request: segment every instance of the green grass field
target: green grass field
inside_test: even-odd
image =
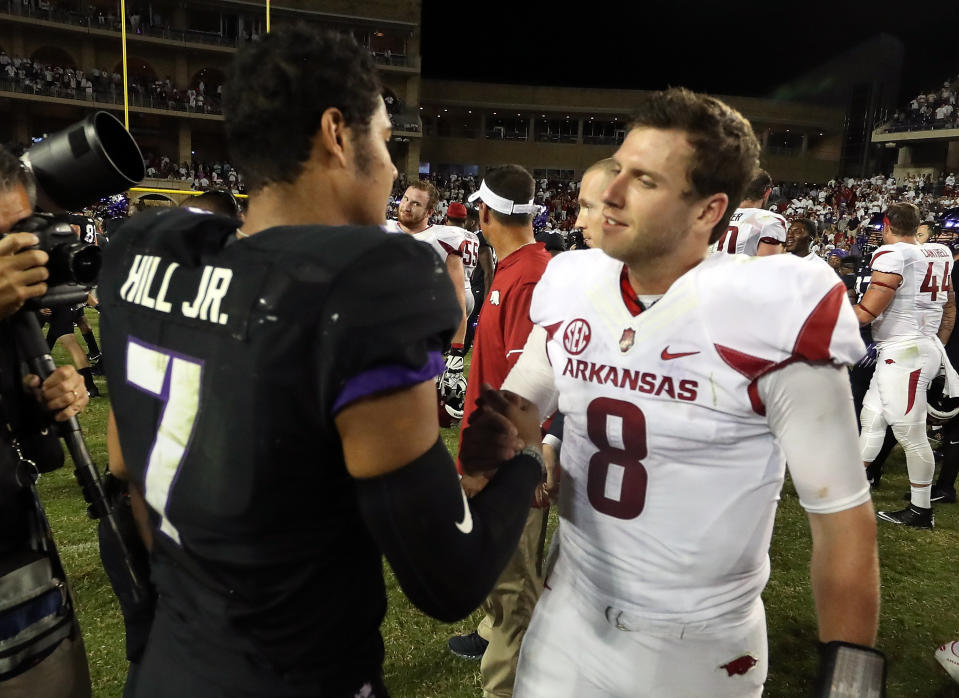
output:
[[[939,505],[936,510],[937,530],[930,532],[879,525],[882,574],[882,607],[879,644],[889,658],[888,691],[889,697],[959,698],[959,690],[932,657],[938,644],[959,637],[959,505]],[[41,478],[41,494],[77,599],[96,697],[120,696],[126,672],[123,627],[117,603],[98,559],[95,524],[85,516],[85,506],[69,466]],[[775,698],[809,696],[816,665],[815,622],[808,576],[810,540],[805,516],[788,481],[778,514],[771,552],[773,574],[763,596],[767,612],[770,647],[770,672],[765,695]],[[387,650],[385,674],[395,698],[436,698],[480,696],[479,663],[459,659],[450,654],[445,645],[450,634],[472,631],[480,615],[450,626],[429,619],[410,606],[387,569],[389,611],[382,628]],[[97,379],[105,397],[93,400],[81,419],[91,453],[97,465],[106,465],[105,429],[109,402],[103,379]],[[874,503],[877,508],[902,508],[901,496],[908,488],[902,455],[897,447]],[[456,430],[444,430],[444,440],[450,448],[456,445]],[[54,353],[58,363],[67,361],[60,349]],[[96,322],[95,312],[87,311],[91,322]],[[556,526],[555,511],[551,517],[551,528]]]

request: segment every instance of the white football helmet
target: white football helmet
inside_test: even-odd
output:
[[[935,654],[936,659],[955,682],[959,683],[959,641],[952,641],[944,644],[939,647]]]

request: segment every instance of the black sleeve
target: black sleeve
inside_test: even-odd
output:
[[[548,434],[562,441],[563,439],[564,417],[563,413],[557,411],[554,416]]]
[[[403,590],[413,603],[424,612],[444,622],[453,622],[465,617],[483,602],[515,550],[528,516],[534,490],[543,477],[539,463],[528,455],[520,455],[503,465],[483,491],[469,501],[465,497],[449,454],[440,439],[431,449],[407,466],[377,478],[357,480],[358,500],[364,521],[391,565]]]
[[[317,378],[331,415],[355,399],[383,390],[411,385],[428,380],[442,372],[442,350],[447,346],[461,319],[461,310],[445,267],[429,246],[406,235],[394,234],[388,236],[339,273],[324,306],[316,345]]]

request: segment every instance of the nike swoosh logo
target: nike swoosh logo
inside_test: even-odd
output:
[[[465,492],[462,488],[460,488],[464,507],[464,517],[462,521],[455,524],[457,528],[462,534],[467,535],[473,530],[473,522],[471,512]]]
[[[661,352],[661,359],[665,361],[685,357],[701,353],[700,351],[677,353],[670,353],[668,346]]]

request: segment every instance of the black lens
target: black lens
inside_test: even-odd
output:
[[[78,242],[58,244],[49,251],[49,260],[47,266],[50,273],[49,284],[54,285],[65,283],[73,283],[83,285],[91,285],[95,283],[102,263],[100,250],[96,246]]]
[[[74,251],[71,261],[71,273],[74,281],[81,285],[92,285],[97,281],[98,275],[102,265],[102,257],[98,246],[81,243],[80,248]]]

